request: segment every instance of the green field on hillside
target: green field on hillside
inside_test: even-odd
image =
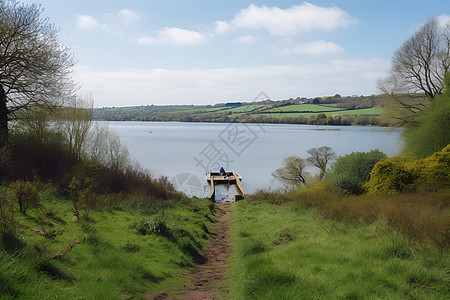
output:
[[[271,114],[257,113],[251,116],[253,117],[262,116],[267,116],[279,118],[288,117],[302,117],[309,118],[312,116],[317,116],[318,113],[323,113],[327,116],[339,115],[342,116],[349,115],[347,116],[366,115],[378,115],[382,114],[382,108],[374,107],[372,108],[363,109],[347,110],[339,110],[331,112],[322,112],[300,113],[269,113]]]
[[[232,108],[226,111],[229,111],[233,113],[245,113],[250,112],[256,110],[258,110],[264,107],[264,105],[243,105],[243,106]]]
[[[381,121],[378,116],[382,113],[382,108],[374,106],[379,102],[362,97],[363,98],[345,98],[345,102],[333,103],[322,103],[318,104],[280,101],[273,101],[269,100],[260,102],[250,103],[243,103],[239,106],[228,106],[224,103],[218,104],[213,106],[209,105],[184,105],[160,106],[154,105],[148,106],[130,107],[108,108],[95,109],[94,114],[94,120],[117,121],[142,121],[183,122],[219,122],[223,123],[234,122],[245,123],[249,122],[270,123],[288,123],[332,125],[372,125],[377,126],[381,125]],[[328,117],[335,116],[349,116],[350,118],[342,120],[336,118],[327,120],[316,121],[311,118],[323,113]],[[375,117],[367,121],[356,120],[356,116],[363,116],[365,115]],[[381,126],[388,126],[388,123],[384,122]],[[338,105],[350,108],[337,107]]]
[[[336,107],[323,105],[313,104],[297,104],[295,105],[289,105],[275,108],[266,110],[263,112],[287,112],[296,111],[303,112],[301,111],[308,112],[319,112],[326,111],[343,110],[341,109]]]
[[[222,111],[228,109],[224,107],[203,107],[193,108],[191,107],[187,109],[179,109],[176,107],[174,107],[171,111],[167,112],[172,114],[181,113],[191,113],[195,114],[202,113],[209,113]]]
[[[181,109],[179,110],[175,107],[173,111],[169,112],[172,113],[195,113],[199,114],[204,113],[211,113],[216,112],[220,113],[224,112],[239,113],[250,112],[264,107],[264,105],[242,105],[244,106],[234,107],[228,107],[224,106],[216,107],[207,107],[205,108],[201,107],[186,109]]]

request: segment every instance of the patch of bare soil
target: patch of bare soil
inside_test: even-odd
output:
[[[231,241],[229,234],[231,217],[231,203],[217,203],[220,215],[214,225],[210,238],[211,244],[208,248],[204,250],[204,255],[206,262],[197,265],[190,271],[186,275],[190,280],[186,282],[179,288],[174,288],[174,290],[169,292],[160,292],[156,295],[145,295],[150,299],[158,300],[162,299],[166,300],[177,299],[189,300],[208,299],[227,299],[228,289],[225,285],[225,279],[224,272],[230,267],[228,259],[232,252]]]

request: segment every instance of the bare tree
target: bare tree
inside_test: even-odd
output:
[[[119,135],[115,132],[111,132],[108,139],[109,153],[108,162],[108,166],[113,170],[123,170],[130,165],[129,154],[128,150],[125,146],[121,144]]]
[[[31,111],[38,109],[53,110],[61,105],[61,102],[74,92],[74,85],[70,77],[72,68],[75,63],[73,57],[68,48],[62,46],[57,37],[58,29],[46,18],[42,17],[43,8],[36,4],[22,4],[14,0],[0,0],[0,146],[6,143],[8,138],[8,121],[15,119]]]
[[[325,175],[328,162],[335,157],[335,152],[330,148],[332,147],[325,146],[321,146],[323,147],[309,149],[307,152],[311,155],[307,159],[307,161],[312,165],[320,169],[319,180],[322,181]]]
[[[95,122],[90,132],[87,142],[88,143],[86,147],[88,157],[105,165],[108,165],[109,161],[109,142],[111,139],[111,131],[107,123],[99,122]]]
[[[300,183],[304,183],[306,182],[305,178],[304,169],[306,166],[306,161],[299,157],[294,156],[290,156],[283,160],[284,167],[276,170],[272,172],[272,176],[286,183],[293,185],[297,185]]]
[[[394,119],[398,120],[400,124],[410,122],[410,117],[415,114],[423,112],[433,100],[436,95],[441,93],[444,89],[445,74],[449,71],[450,57],[450,22],[443,26],[440,25],[437,20],[433,18],[428,21],[394,53],[391,69],[387,78],[378,81],[378,88],[387,95],[388,104],[386,106]]]
[[[85,144],[86,145],[88,136],[93,120],[93,111],[94,103],[92,98],[88,97],[83,99],[77,96],[70,99],[68,107],[64,108],[61,115],[62,119],[63,131],[66,136],[69,147],[75,158],[80,159],[83,154]]]

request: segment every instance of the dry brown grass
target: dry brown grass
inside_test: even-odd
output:
[[[446,188],[436,191],[432,191],[423,189],[419,191],[393,195],[368,193],[361,195],[344,195],[331,184],[325,181],[308,188],[293,191],[289,193],[282,193],[278,191],[259,191],[247,199],[251,201],[263,201],[277,205],[292,201],[298,201],[308,208],[316,208],[319,214],[328,219],[333,221],[357,224],[363,222],[379,226],[392,228],[397,234],[401,233],[408,237],[410,243],[417,248],[428,249],[450,249],[450,189]]]
[[[306,189],[304,189],[293,192],[291,196],[294,200],[302,202],[305,206],[310,207],[320,207],[330,202],[337,201],[340,199],[340,192],[330,184],[326,182],[322,182],[311,187]]]
[[[431,242],[440,249],[449,248],[450,244],[450,222],[449,209],[450,189],[446,189],[438,192],[426,192],[401,194],[393,196],[366,194],[359,196],[352,196],[335,199],[322,203],[319,207],[320,213],[328,219],[353,223],[358,222],[362,220],[370,223],[375,222],[379,222],[393,228],[397,231],[405,234],[413,241],[419,242],[423,245]]]
[[[257,190],[255,194],[249,195],[249,196],[245,198],[250,201],[265,201],[271,204],[279,205],[293,200],[291,196],[288,194],[278,191]]]

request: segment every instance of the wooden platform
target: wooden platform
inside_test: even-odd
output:
[[[212,200],[214,200],[215,194],[215,184],[234,184],[238,187],[239,195],[235,195],[233,199],[234,202],[239,199],[241,199],[247,194],[244,187],[243,186],[241,180],[242,178],[238,175],[232,169],[232,172],[229,172],[227,176],[220,175],[219,173],[214,173],[210,171],[210,172],[206,174],[206,178],[208,182],[211,186],[211,190],[209,195],[208,198]]]

